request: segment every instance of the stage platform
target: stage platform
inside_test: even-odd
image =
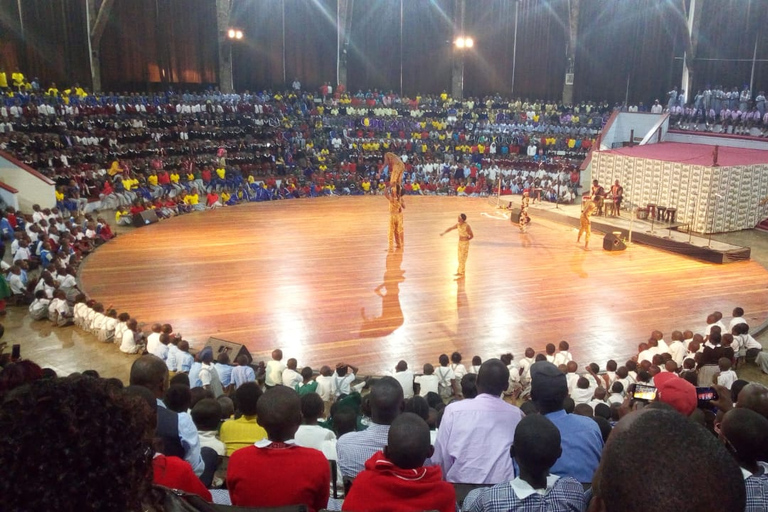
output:
[[[726,313],[737,305],[746,309],[750,324],[758,325],[768,317],[768,304],[765,300],[768,271],[753,260],[718,266],[636,244],[621,252],[603,252],[600,233],[594,232],[591,250],[585,251],[571,224],[549,221],[544,208],[534,210],[530,233],[522,235],[505,213],[489,205],[487,198],[406,196],[404,251],[387,252],[388,203],[381,196],[306,199],[252,204],[195,213],[130,231],[94,251],[81,265],[80,285],[93,299],[130,313],[147,327],[155,322],[168,322],[198,349],[212,336],[244,344],[257,360],[266,360],[277,346],[302,365],[318,366],[346,361],[359,366],[363,374],[382,374],[404,358],[416,372],[427,362],[436,363],[440,354],[459,350],[468,363],[474,354],[486,359],[511,351],[519,359],[528,345],[541,352],[547,343],[568,340],[579,363],[629,359],[652,330],[704,329],[706,315],[717,309]],[[465,279],[456,279],[457,232],[439,236],[463,211],[474,231]],[[118,352],[115,345],[99,345],[88,350]]]
[[[710,145],[672,142],[663,142],[656,144],[639,145],[601,151],[601,153],[668,162],[681,163],[691,165],[712,166],[714,146]],[[744,166],[768,163],[768,151],[757,149],[740,148],[724,146],[718,146],[717,164],[722,167]]]
[[[687,230],[687,225],[680,223],[652,222],[635,218],[634,212],[622,211],[622,217],[606,216],[592,216],[592,232],[617,233],[622,240],[630,240],[630,231],[632,242],[671,252],[703,261],[721,264],[750,260],[751,248],[732,245],[678,230],[681,226]],[[561,223],[579,229],[581,206],[576,204],[557,205],[538,202],[530,207],[532,218],[539,218]],[[520,196],[501,196],[499,202],[503,207],[511,203],[514,212],[519,212]]]

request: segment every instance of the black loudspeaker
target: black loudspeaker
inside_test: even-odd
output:
[[[155,210],[151,210],[146,210],[138,214],[133,216],[132,222],[134,227],[139,227],[150,224],[159,222]]]
[[[252,357],[247,349],[241,344],[232,342],[212,337],[210,337],[206,343],[205,347],[211,347],[213,350],[214,360],[216,360],[221,353],[226,353],[229,357],[231,363],[234,363],[237,358],[241,355],[247,356],[248,364],[252,364]]]
[[[603,241],[603,249],[607,251],[622,251],[626,249],[626,244],[616,235],[612,233],[605,234]]]

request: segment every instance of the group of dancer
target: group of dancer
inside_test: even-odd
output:
[[[405,167],[401,159],[393,153],[387,152],[384,158],[385,167],[388,167],[390,175],[390,183],[383,196],[388,200],[390,217],[388,235],[388,246],[390,250],[404,248],[404,234],[403,213],[406,206],[403,195],[402,178]],[[465,270],[469,249],[469,242],[474,236],[472,229],[468,223],[466,214],[462,213],[458,216],[457,223],[440,233],[440,237],[453,230],[457,230],[459,235],[458,250],[458,267],[455,276],[459,279],[463,279],[465,275]]]

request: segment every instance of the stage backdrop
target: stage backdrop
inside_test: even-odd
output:
[[[469,96],[512,92],[514,62],[514,94],[522,97],[560,99],[567,67],[566,48],[569,27],[569,4],[579,5],[574,92],[576,100],[651,102],[679,83],[686,40],[685,19],[690,0],[492,0],[466,1],[465,32],[477,42],[465,55],[465,93]],[[215,0],[116,0],[102,44],[103,88],[138,90],[176,88],[202,88],[218,82],[218,57]],[[454,0],[359,0],[354,3],[350,40],[347,52],[349,90],[392,90],[410,95],[450,90],[454,8]],[[243,30],[246,38],[233,46],[234,79],[237,90],[282,87],[296,78],[313,89],[328,81],[335,84],[337,67],[336,28],[338,0],[235,0],[231,24]],[[30,77],[38,76],[44,84],[90,83],[85,0],[0,0],[0,67],[8,71],[18,67]],[[768,37],[760,36],[768,24],[768,0],[722,0],[699,2],[702,10],[697,57],[694,63],[694,89],[709,83],[737,87],[750,81],[755,43],[757,47],[754,81],[756,90],[768,88],[768,58]]]
[[[595,152],[592,159],[592,177],[608,185],[619,179],[623,186],[625,204],[645,207],[648,203],[677,208],[677,222],[690,224],[696,233],[718,233],[751,229],[768,216],[768,206],[759,203],[768,196],[768,164],[724,167],[713,167],[632,157],[602,152]]]

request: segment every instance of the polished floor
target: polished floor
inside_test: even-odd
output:
[[[407,197],[404,251],[387,252],[388,205],[382,197],[330,198],[252,204],[189,215],[127,232],[98,250],[81,266],[81,285],[89,295],[146,323],[169,322],[198,348],[210,335],[245,344],[257,359],[266,358],[273,348],[314,367],[346,360],[367,373],[381,373],[403,357],[415,368],[457,349],[468,359],[475,354],[487,359],[508,351],[519,357],[528,345],[541,352],[546,343],[568,339],[577,362],[627,360],[652,330],[703,329],[708,312],[743,306],[752,325],[768,319],[768,271],[756,261],[717,266],[636,245],[620,253],[603,252],[599,233],[594,235],[590,252],[577,243],[575,229],[534,219],[528,234],[523,235],[483,199],[436,197]],[[102,347],[68,327],[69,334],[49,333],[58,340],[32,349],[37,357],[58,362],[62,370],[77,364],[95,364],[104,354],[110,371],[131,360],[112,346]],[[455,280],[457,232],[439,236],[464,211],[476,236],[471,244],[466,279]]]

